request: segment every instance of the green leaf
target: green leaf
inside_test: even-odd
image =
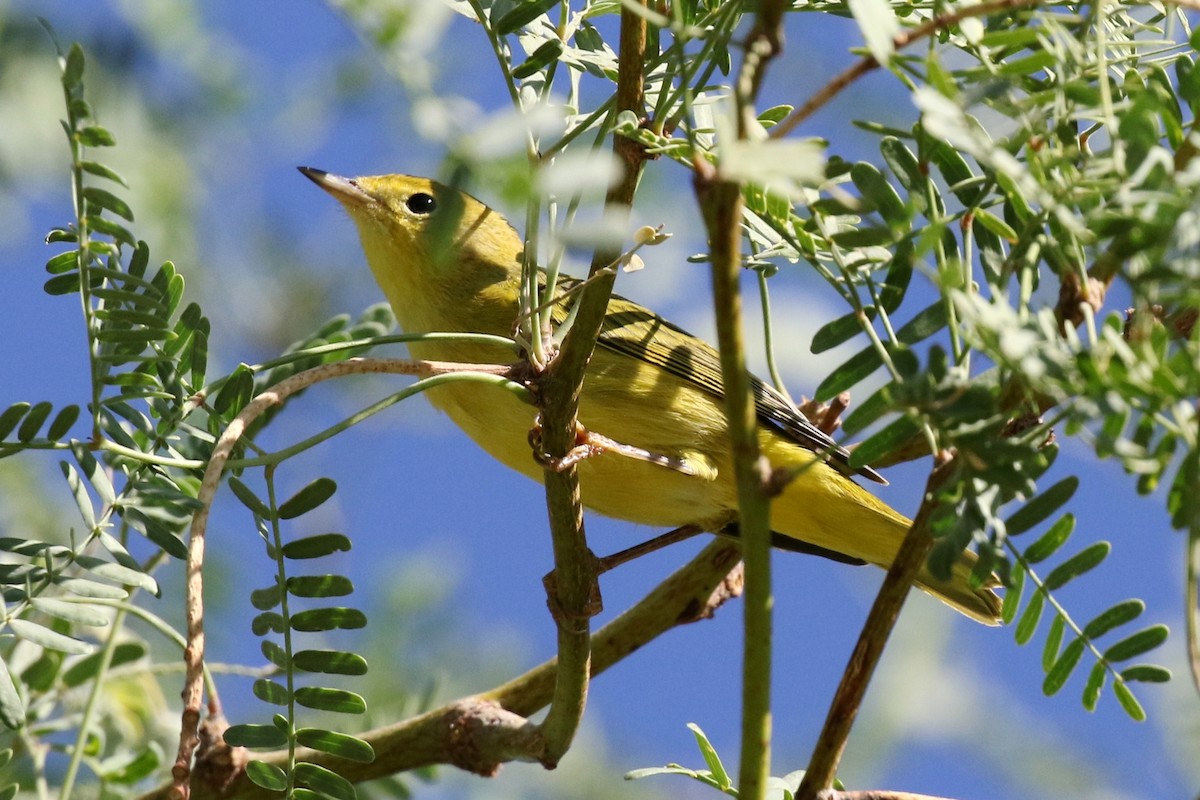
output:
[[[116,504],[116,494],[107,473],[100,465],[92,452],[83,443],[73,442],[71,448],[78,464],[84,475],[104,504],[109,505]]]
[[[1146,720],[1146,714],[1143,708],[1124,681],[1115,681],[1113,685],[1113,690],[1121,706],[1132,719],[1136,721],[1141,722]]]
[[[31,407],[31,404],[24,402],[18,402],[10,406],[2,413],[0,413],[0,440],[5,439]]]
[[[1025,570],[1017,566],[1010,577],[1010,584],[1004,594],[1002,605],[1001,616],[1005,625],[1010,625],[1016,617],[1022,595],[1025,579]]]
[[[149,575],[127,567],[90,556],[81,556],[76,559],[76,564],[95,575],[125,586],[134,586],[159,597],[159,588],[157,582]]]
[[[85,69],[85,59],[84,52],[80,44],[77,42],[72,44],[71,48],[62,63],[63,72],[61,80],[64,88],[68,90],[68,94],[72,94],[72,90],[80,85]]]
[[[269,507],[255,495],[252,490],[236,477],[231,476],[228,480],[229,487],[237,499],[254,514],[263,519],[268,520],[273,518]]]
[[[892,231],[907,232],[911,226],[911,213],[898,193],[891,185],[880,170],[868,162],[857,162],[851,167],[850,174],[851,179],[871,208],[876,211]]]
[[[152,742],[119,766],[106,767],[98,775],[107,782],[122,785],[131,785],[137,783],[152,774],[162,763],[163,755],[160,747],[156,743]]]
[[[287,582],[287,589],[290,594],[299,597],[326,597],[347,596],[353,592],[353,584],[349,579],[343,576],[330,574],[318,576],[300,576],[289,578]]]
[[[1123,601],[1109,608],[1093,619],[1086,625],[1083,631],[1084,636],[1092,639],[1096,639],[1113,629],[1134,620],[1144,612],[1145,608],[1144,602],[1136,598]]]
[[[882,366],[882,360],[872,344],[853,356],[840,366],[822,382],[815,394],[815,399],[819,402],[826,402],[846,390],[850,388]],[[930,336],[945,327],[947,320],[945,304],[939,299],[918,313],[915,317],[899,329],[896,334],[900,344],[912,345]]]
[[[287,746],[288,738],[286,733],[273,724],[240,724],[229,727],[224,734],[225,741],[228,745],[237,747],[277,749]]]
[[[34,608],[48,615],[79,625],[97,627],[106,627],[109,623],[109,617],[103,611],[88,605],[50,597],[32,597],[29,602]]]
[[[363,657],[354,653],[330,650],[302,650],[294,654],[293,663],[297,669],[313,673],[359,676],[368,673],[368,664]]]
[[[923,173],[918,160],[916,156],[903,141],[894,136],[887,136],[880,140],[880,150],[888,166],[900,181],[909,194],[918,197],[922,197],[927,179]]]
[[[19,729],[25,723],[25,709],[4,660],[0,658],[0,721],[11,730]]]
[[[261,589],[253,590],[250,598],[253,606],[260,611],[266,611],[274,608],[281,602],[283,595],[280,585],[276,584]]]
[[[333,480],[322,477],[314,480],[278,507],[279,519],[292,519],[300,516],[318,507],[330,498],[336,492],[337,486]]]
[[[98,674],[103,654],[98,652],[86,656],[72,664],[63,674],[62,680],[65,687],[70,688],[78,687]],[[143,644],[136,642],[126,642],[117,645],[113,651],[110,665],[110,669],[134,662],[144,657],[147,651]]]
[[[52,275],[58,275],[69,272],[78,268],[79,258],[79,250],[71,250],[59,254],[50,258],[45,265],[46,272]]]
[[[360,763],[370,763],[374,761],[375,755],[373,748],[369,743],[354,736],[311,728],[302,728],[297,731],[297,740],[301,745],[342,758]]]
[[[921,424],[909,416],[903,416],[890,423],[878,432],[862,442],[851,451],[850,466],[857,468],[874,463],[909,441],[921,431]]]
[[[128,188],[128,184],[123,177],[109,167],[98,162],[87,160],[83,160],[78,164],[84,171],[90,174],[107,179],[119,184],[124,187]]]
[[[1126,681],[1135,681],[1161,683],[1171,681],[1172,675],[1170,670],[1162,666],[1150,664],[1140,664],[1128,667],[1120,672],[1120,677]]]
[[[112,192],[96,187],[84,187],[82,194],[86,200],[119,216],[130,222],[134,220],[133,213],[129,206]]]
[[[851,312],[828,323],[821,328],[814,334],[810,348],[811,353],[818,354],[838,346],[856,335],[863,332],[863,325],[859,322],[860,318],[858,312]],[[867,318],[872,320],[876,317],[877,313],[873,306],[869,306],[864,309]]]
[[[72,272],[54,277],[46,281],[43,287],[45,293],[52,296],[58,296],[72,294],[78,291],[80,287],[78,272]]]
[[[1057,693],[1063,687],[1078,663],[1084,651],[1085,644],[1083,638],[1077,637],[1069,643],[1047,674],[1043,684],[1043,691],[1046,696],[1051,696]]]
[[[286,622],[284,618],[281,614],[271,611],[264,611],[254,617],[251,623],[252,632],[257,636],[263,636],[270,632],[281,633],[286,629]]]
[[[264,656],[268,661],[281,669],[287,669],[289,662],[288,655],[284,649],[274,642],[264,639],[260,644],[260,649]]]
[[[128,598],[128,592],[120,588],[82,578],[73,578],[56,574],[53,580],[54,584],[64,590],[82,597],[97,599],[122,600]]]
[[[335,773],[323,767],[305,762],[296,763],[294,774],[297,780],[301,782],[311,789],[336,800],[357,800],[353,784]]]
[[[93,645],[65,635],[25,619],[13,618],[8,623],[11,629],[18,637],[45,648],[71,654],[89,654],[95,649]]]
[[[1068,539],[1075,529],[1075,519],[1073,514],[1068,513],[1062,517],[1024,552],[1024,556],[1027,562],[1031,564],[1039,563],[1054,554]]]
[[[322,687],[301,687],[295,691],[296,702],[304,706],[310,708],[340,713],[359,714],[365,713],[367,709],[365,701],[361,695],[348,691]]]
[[[265,678],[260,678],[255,681],[252,687],[253,694],[259,699],[271,704],[283,706],[289,702],[290,696],[288,690],[281,684]]]
[[[294,614],[290,620],[293,630],[304,632],[319,632],[340,629],[360,629],[365,627],[368,622],[364,613],[356,609],[345,607],[332,607],[307,610]]]
[[[1044,644],[1042,663],[1043,671],[1048,671],[1052,666],[1058,656],[1065,629],[1065,621],[1061,616],[1055,615],[1053,619]]]
[[[498,36],[504,36],[514,32],[546,13],[559,4],[559,0],[530,0],[526,2],[522,2],[503,15],[493,24],[493,31]]]
[[[337,552],[345,552],[351,550],[351,540],[343,534],[335,533],[325,533],[299,539],[285,544],[282,549],[284,557],[295,560],[318,558]]]
[[[733,782],[718,754],[701,728],[694,723],[688,723],[687,727],[691,730],[696,740],[699,749],[718,787],[723,791],[727,791],[733,786]]]
[[[17,431],[17,439],[21,442],[28,442],[34,438],[52,410],[52,403],[43,401],[34,405],[25,416]]]
[[[1045,578],[1044,583],[1047,590],[1052,591],[1061,587],[1071,580],[1098,566],[1107,556],[1111,549],[1110,543],[1102,541],[1091,545],[1058,566]]]
[[[533,52],[525,62],[512,70],[511,77],[515,80],[521,80],[537,73],[552,63],[556,62],[563,52],[564,47],[561,40],[554,38],[546,41]]]
[[[1130,659],[1157,647],[1165,642],[1169,635],[1169,628],[1162,624],[1157,624],[1141,630],[1110,646],[1103,653],[1105,659],[1114,663]]]
[[[1040,591],[1035,591],[1031,595],[1018,623],[1014,633],[1015,642],[1019,645],[1024,645],[1031,639],[1039,623],[1045,600],[1044,594]]]
[[[1005,527],[1009,536],[1015,536],[1032,528],[1047,518],[1072,498],[1079,485],[1079,478],[1070,475],[1028,501],[1005,521]]]
[[[252,760],[247,763],[245,770],[247,778],[256,785],[269,791],[282,792],[287,789],[287,775],[280,767],[258,760]]]
[[[93,530],[96,526],[96,519],[91,499],[78,474],[72,465],[65,461],[60,461],[60,468],[67,482],[87,530]]]
[[[984,228],[1002,239],[1012,243],[1018,242],[1021,238],[1016,231],[999,217],[983,209],[977,209],[974,213],[974,220]]]
[[[77,405],[68,405],[60,410],[48,429],[46,437],[52,441],[57,441],[65,435],[78,418],[80,413],[80,407]]]
[[[1092,667],[1082,695],[1082,704],[1087,711],[1094,712],[1096,707],[1108,674],[1108,670],[1103,662],[1097,662]]]

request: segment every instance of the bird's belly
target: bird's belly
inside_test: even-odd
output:
[[[583,505],[604,515],[657,527],[674,527],[694,523],[710,529],[726,523],[736,502],[719,478],[717,466],[702,448],[685,452],[653,441],[662,427],[663,408],[644,407],[635,397],[597,397],[584,389],[579,418],[585,428],[621,443],[685,461],[694,475],[672,466],[656,464],[609,451],[588,457],[578,465]],[[528,436],[535,423],[536,410],[503,390],[466,382],[439,386],[429,391],[429,399],[489,454],[510,468],[541,482],[545,471],[535,459]]]

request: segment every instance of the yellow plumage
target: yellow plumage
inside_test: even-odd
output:
[[[584,504],[602,514],[662,528],[694,524],[717,533],[736,521],[737,504],[716,350],[627,299],[614,297],[585,379],[578,418],[589,431],[685,463],[684,471],[610,453],[586,459],[579,466]],[[423,178],[395,175],[349,179],[302,167],[302,172],[341,202],[357,226],[368,262],[403,329],[414,332],[451,331],[511,335],[518,308],[522,240],[501,215],[461,192]],[[771,505],[772,530],[795,548],[886,567],[891,563],[910,522],[844,475],[846,455],[771,389],[756,381],[754,388],[760,423],[759,446],[772,465],[798,473]],[[501,462],[539,481],[544,468],[534,460],[527,437],[534,419],[530,408],[508,393],[471,382],[456,382],[431,389],[428,397],[484,449]],[[980,622],[998,624],[1000,599],[988,588],[972,588],[967,579],[975,559],[969,552],[960,559],[949,582],[938,581],[924,569],[917,578],[920,587]],[[415,342],[409,348],[417,358],[476,363],[507,363],[512,354],[502,347],[470,342]]]

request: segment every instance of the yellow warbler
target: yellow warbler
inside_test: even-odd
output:
[[[717,533],[735,524],[737,504],[717,353],[712,347],[637,304],[614,296],[585,378],[578,417],[587,430],[670,461],[662,464],[609,452],[586,459],[579,466],[583,503],[602,514],[657,527],[695,525]],[[341,202],[357,226],[368,263],[403,329],[410,332],[447,331],[511,335],[519,304],[522,240],[502,216],[465,193],[424,178],[392,175],[350,179],[303,167],[300,171]],[[770,387],[754,381],[761,450],[773,466],[796,474],[771,503],[771,524],[777,540],[790,548],[854,563],[868,562],[887,568],[911,522],[848,478],[845,452]],[[508,392],[470,382],[457,382],[430,389],[428,398],[494,458],[540,481],[544,469],[532,456],[528,436],[534,417],[530,408]],[[923,568],[917,584],[963,613],[990,625],[999,623],[999,599],[991,589],[971,587],[968,578],[976,557],[968,552],[956,563],[950,581],[940,581]],[[412,342],[411,354],[422,359],[480,363],[507,363],[513,356],[505,348],[475,341]],[[860,473],[878,479],[873,470]]]

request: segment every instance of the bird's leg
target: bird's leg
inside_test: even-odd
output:
[[[602,574],[630,561],[692,537],[704,531],[699,525],[685,525],[640,543],[607,556],[598,559],[598,574]]]
[[[668,468],[690,476],[696,476],[700,474],[688,461],[679,457],[654,452],[638,447],[618,442],[608,437],[588,430],[577,422],[576,443],[563,457],[554,457],[543,451],[540,414],[529,434],[529,438],[535,460],[545,468],[557,472],[561,472],[589,458],[607,453],[611,453]]]

